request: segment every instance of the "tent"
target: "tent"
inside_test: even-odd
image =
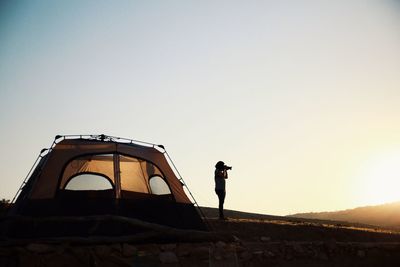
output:
[[[205,226],[200,216],[199,211],[186,194],[184,190],[185,184],[168,154],[162,145],[158,145],[127,139],[102,135],[56,136],[50,149],[42,150],[38,158],[14,199],[13,215],[20,215],[33,217],[115,215],[138,219],[147,222],[160,224],[177,228],[204,230]]]

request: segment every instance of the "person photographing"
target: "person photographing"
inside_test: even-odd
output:
[[[233,168],[228,166],[222,161],[218,161],[216,165],[215,166],[215,171],[214,175],[215,181],[215,191],[218,197],[219,201],[219,219],[224,220],[226,219],[224,215],[223,208],[225,198],[226,194],[226,185],[225,187],[226,181],[225,181],[228,177],[228,175],[227,170],[231,170]]]

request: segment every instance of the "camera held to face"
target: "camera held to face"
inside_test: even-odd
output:
[[[232,170],[232,167],[231,166],[227,166],[223,161],[218,161],[216,165],[215,166],[216,169],[221,170]]]
[[[232,170],[232,166],[230,166],[224,165],[224,169],[227,170]]]

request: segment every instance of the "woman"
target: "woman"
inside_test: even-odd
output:
[[[224,220],[225,220],[223,209],[224,200],[226,195],[225,185],[225,181],[228,177],[227,170],[231,167],[227,167],[223,161],[218,161],[216,165],[215,166],[215,191],[218,197],[219,201],[219,219]]]

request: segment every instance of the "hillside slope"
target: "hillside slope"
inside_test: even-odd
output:
[[[316,219],[323,220],[332,220],[339,221],[365,224],[378,226],[393,229],[400,230],[400,201],[391,203],[373,206],[360,207],[358,208],[339,211],[329,212],[321,212],[299,213],[287,216],[289,217],[294,218]]]
[[[165,240],[147,238],[145,243],[143,239],[133,239],[125,236],[117,238],[112,237],[82,236],[63,238],[5,239],[0,240],[0,266],[18,267],[23,266],[36,267],[69,266],[82,267],[86,266],[109,267],[150,266],[196,266],[200,267],[215,266],[279,266],[283,267],[338,266],[366,266],[370,267],[381,266],[399,266],[400,258],[400,234],[376,229],[364,229],[352,227],[348,225],[323,224],[318,220],[306,220],[284,217],[252,214],[243,212],[229,211],[229,214],[237,217],[223,221],[212,217],[207,219],[211,232],[201,233],[194,231],[187,231],[184,243],[181,238],[176,239],[172,238],[170,229],[158,231],[158,234],[170,236]],[[212,238],[195,241],[198,234],[205,234]],[[232,236],[229,240],[216,238],[216,237]],[[208,209],[209,214],[216,210]]]

